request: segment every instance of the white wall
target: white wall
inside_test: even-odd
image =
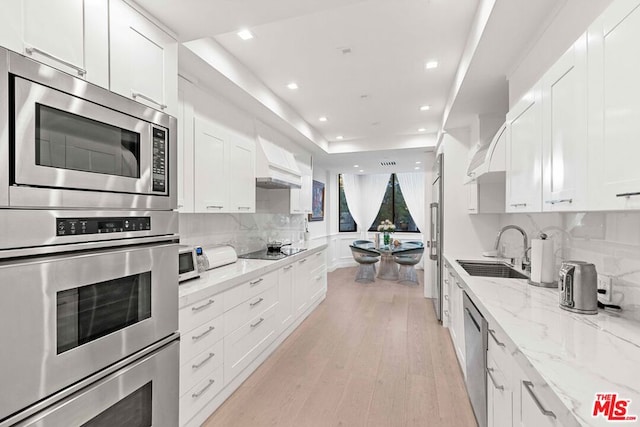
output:
[[[613,0],[567,0],[565,4],[545,28],[541,28],[538,39],[532,40],[530,45],[523,51],[523,57],[512,73],[508,76],[509,84],[509,107],[513,106],[523,95],[530,88],[539,80],[547,69],[585,32],[588,27]]]

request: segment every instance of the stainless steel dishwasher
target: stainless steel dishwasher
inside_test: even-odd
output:
[[[464,326],[466,357],[466,377],[467,389],[475,416],[479,427],[487,427],[487,385],[486,370],[487,338],[488,324],[482,315],[465,292],[463,295],[464,319]]]

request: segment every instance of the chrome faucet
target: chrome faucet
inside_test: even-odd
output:
[[[518,226],[514,225],[507,225],[502,228],[498,234],[496,240],[495,245],[495,249],[499,255],[502,255],[499,250],[500,239],[505,231],[512,229],[519,231],[523,237],[524,253],[522,269],[528,269],[530,268],[529,247],[528,236],[524,229]]]

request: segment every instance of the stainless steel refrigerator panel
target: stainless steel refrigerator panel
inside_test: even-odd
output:
[[[0,354],[0,383],[12,386],[0,388],[0,420],[170,335],[178,329],[178,244],[165,244],[130,247],[6,261],[0,263],[0,292],[4,301],[0,334],[3,350]]]

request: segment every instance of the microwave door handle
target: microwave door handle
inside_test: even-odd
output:
[[[434,202],[430,204],[431,213],[430,236],[430,252],[429,256],[431,260],[437,260],[437,251],[436,232],[438,217],[437,219],[438,213],[438,202]]]
[[[160,107],[161,111],[167,108],[167,105],[157,101],[139,92],[133,91],[132,92],[132,99],[141,98],[156,105]]]

